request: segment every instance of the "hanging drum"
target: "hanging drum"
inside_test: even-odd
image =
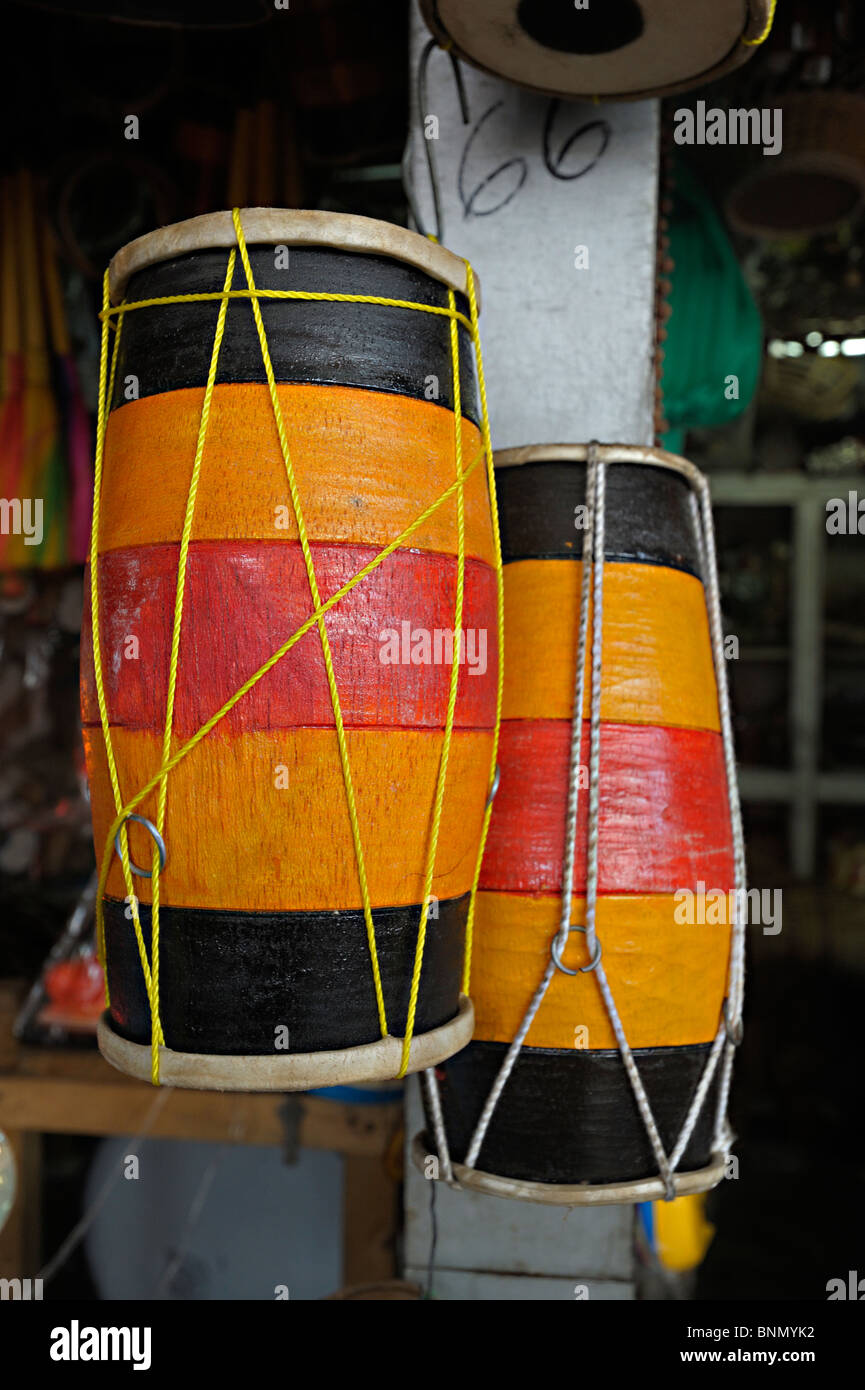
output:
[[[89,615],[85,615],[82,705],[97,857],[104,865],[103,921],[110,1008],[99,1029],[101,1050],[120,1070],[183,1087],[286,1090],[391,1077],[448,1057],[472,1036],[472,1005],[460,994],[466,919],[490,780],[497,679],[495,555],[473,356],[476,307],[465,262],[411,232],[362,217],[256,208],[208,215],[144,236],[112,261],[105,317],[118,325],[104,377],[112,382],[94,519],[95,591],[104,707],[101,711]],[[153,872],[158,883],[158,970],[153,942]],[[461,664],[453,656],[455,624],[465,631]],[[134,867],[129,878],[121,858],[125,830]],[[152,1047],[151,1002],[164,1045]]]
[[[478,0],[469,6],[459,0],[420,0],[425,21],[438,42],[456,56],[489,73],[544,94],[569,99],[639,99],[698,87],[743,64],[768,34],[771,24],[771,0],[702,0],[697,4],[682,4],[680,0],[594,0],[579,7],[570,0]]]
[[[726,1096],[740,1022],[742,928],[734,924],[743,867],[724,673],[708,492],[694,466],[659,449],[613,446],[536,446],[495,454],[504,568],[505,675],[497,792],[477,898],[471,982],[477,1024],[471,1046],[427,1077],[427,1133],[416,1141],[416,1155],[435,1154],[460,1185],[502,1196],[565,1204],[627,1202],[710,1188],[723,1174]]]

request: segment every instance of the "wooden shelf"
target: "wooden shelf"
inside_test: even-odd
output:
[[[12,1024],[27,987],[21,982],[0,980],[0,1126],[9,1136],[18,1159],[19,1191],[13,1212],[0,1237],[0,1278],[33,1277],[40,1264],[38,1225],[41,1133],[60,1133],[105,1136],[147,1133],[148,1137],[275,1146],[283,1146],[285,1134],[279,1111],[286,1098],[279,1094],[218,1093],[156,1088],[118,1073],[96,1052],[22,1046],[12,1034]],[[301,1094],[297,1096],[298,1147],[336,1151],[345,1156],[344,1275],[351,1282],[392,1277],[395,1270],[395,1233],[399,1174],[393,1162],[402,1130],[402,1106],[370,1104],[354,1105]]]
[[[133,1080],[114,1070],[98,1053],[22,1046],[12,1036],[12,1023],[23,993],[20,985],[0,981],[0,1125],[7,1129],[102,1135],[136,1134],[145,1125],[158,1091],[147,1083]],[[283,1131],[277,1111],[285,1098],[278,1094],[224,1093],[172,1090],[148,1131],[153,1137],[235,1142],[262,1145],[281,1144]],[[349,1105],[304,1095],[298,1097],[300,1108],[299,1145],[368,1157],[385,1153],[401,1120],[394,1105]]]

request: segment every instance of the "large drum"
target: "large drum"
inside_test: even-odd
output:
[[[431,31],[442,46],[482,70],[548,95],[568,98],[637,99],[693,89],[745,63],[768,33],[771,25],[771,0],[700,0],[683,5],[680,0],[596,0],[576,5],[573,0],[475,0],[469,5],[459,0],[421,0],[421,10]]]
[[[495,454],[504,568],[505,669],[500,776],[478,893],[471,979],[477,1021],[473,1043],[428,1080],[428,1127],[417,1151],[451,1158],[459,1183],[503,1196],[553,1202],[631,1201],[712,1187],[722,1174],[723,1115],[741,1004],[741,933],[733,890],[744,885],[727,702],[715,676],[721,639],[711,537],[705,535],[695,490],[701,479],[691,465],[662,451],[610,445],[596,451],[605,489],[587,501],[586,447],[550,445]],[[591,568],[583,556],[590,540],[596,556]],[[582,692],[581,724],[572,722]]]
[[[409,231],[357,216],[255,209],[240,213],[273,379],[271,388],[231,213],[209,215],[147,235],[120,251],[110,267],[111,317],[120,324],[96,512],[97,592],[104,717],[100,713],[88,612],[84,621],[82,707],[98,859],[119,813],[157,776],[157,783],[125,822],[133,865],[159,877],[159,968],[152,963],[152,878],[134,875],[144,960],[119,854],[108,871],[103,907],[110,1008],[99,1037],[108,1060],[133,1075],[151,1076],[151,982],[157,974],[161,1081],[180,1086],[281,1090],[395,1076],[404,1066],[403,1035],[413,1033],[408,1071],[451,1055],[471,1037],[472,1007],[460,994],[466,920],[490,779],[497,678],[495,542],[477,402],[466,263]],[[305,622],[309,628],[185,754],[167,776],[162,812],[158,773],[220,711]],[[232,251],[234,299],[222,301]],[[112,789],[108,745],[118,768],[119,800]],[[455,623],[464,634],[455,668]],[[161,840],[165,865],[152,863]]]

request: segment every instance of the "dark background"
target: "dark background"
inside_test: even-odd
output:
[[[104,266],[120,245],[160,224],[231,205],[274,204],[359,212],[404,223],[409,219],[399,171],[408,118],[407,7],[399,0],[291,0],[290,15],[263,3],[156,6],[6,4],[0,174],[31,170],[37,208],[56,239],[76,365],[86,403],[93,411],[98,361],[97,313]],[[697,1299],[815,1298],[829,1276],[842,1275],[864,1256],[861,1014],[865,1001],[865,798],[817,803],[816,860],[804,876],[792,852],[790,803],[745,792],[750,882],[784,892],[784,929],[778,938],[751,931],[745,1034],[732,1098],[741,1176],[713,1193],[707,1210],[718,1231],[693,1289]],[[82,568],[73,564],[0,573],[0,975],[35,979],[93,865],[77,713],[78,618]],[[768,345],[792,341],[813,355],[805,335],[865,336],[861,212],[819,235],[764,242],[728,228],[736,254],[762,314],[767,368],[753,404],[730,425],[687,431],[683,450],[710,473],[815,475],[821,450],[834,475],[850,457],[849,486],[865,493],[865,388],[861,369],[835,414],[808,412]],[[785,770],[794,764],[799,733],[791,717],[792,588],[797,555],[793,509],[785,502],[757,507],[727,502],[716,509],[725,622],[743,646],[731,672],[738,753],[745,768]],[[714,104],[770,106],[789,91],[862,90],[865,36],[851,4],[783,2],[772,38],[745,69],[706,90],[666,101],[667,151],[674,107],[704,98]],[[823,675],[820,769],[865,775],[865,536],[826,538],[822,639],[810,656]],[[73,1222],[93,1141],[54,1136],[48,1143],[44,1248],[50,1254]],[[684,151],[689,168],[723,210],[727,193],[742,174],[741,151],[704,148]],[[53,1281],[50,1297],[81,1296],[92,1288],[80,1251]],[[139,117],[140,139],[123,139],[127,115]]]

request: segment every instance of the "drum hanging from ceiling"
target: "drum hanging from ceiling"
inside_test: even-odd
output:
[[[98,858],[118,813],[161,771],[180,577],[183,573],[170,749],[176,755],[305,622],[310,627],[169,772],[163,829],[164,867],[158,872],[160,1077],[168,1084],[227,1089],[293,1089],[391,1077],[399,1071],[417,951],[437,786],[448,729],[457,594],[462,574],[464,630],[408,1071],[450,1055],[471,1037],[472,1007],[460,994],[466,916],[490,777],[497,680],[495,543],[484,460],[458,488],[456,386],[463,472],[482,452],[465,262],[403,228],[340,214],[253,209],[239,214],[254,283],[263,296],[260,313],[274,379],[270,388],[240,252],[231,284],[243,297],[221,303],[236,226],[227,211],[168,227],[128,245],[111,263],[111,301],[123,307],[107,424],[96,533],[99,633],[107,733],[100,713],[89,613],[83,625],[82,709]],[[121,861],[114,855],[102,906],[110,1009],[99,1042],[110,1061],[137,1076],[151,1076],[151,996]],[[148,872],[160,823],[158,785],[126,820],[131,860]],[[135,888],[148,969],[152,969],[151,878],[139,875]],[[325,641],[315,620],[311,565],[322,605],[368,568],[323,619],[337,697],[330,686]],[[273,397],[284,424],[300,510],[293,504]],[[108,742],[117,766],[120,802],[112,792]],[[190,515],[191,480],[198,451],[201,467]]]
[[[504,572],[505,671],[498,786],[477,898],[471,982],[477,1022],[473,1042],[427,1080],[427,1133],[416,1141],[416,1155],[444,1151],[459,1184],[498,1195],[563,1204],[632,1201],[709,1188],[723,1175],[721,1125],[740,1005],[741,928],[736,926],[735,891],[743,883],[735,783],[728,784],[730,736],[725,683],[719,700],[714,552],[696,505],[697,469],[663,451],[611,445],[598,448],[605,479],[602,533],[594,532],[596,560],[589,569],[583,553],[599,515],[588,516],[586,446],[546,446],[495,454]],[[583,694],[580,727],[572,724],[579,690]],[[578,674],[581,643],[585,659],[582,685]]]
[[[571,99],[639,99],[698,87],[745,63],[771,27],[771,0],[704,0],[684,6],[679,0],[606,0],[578,5],[569,0],[479,0],[469,6],[457,0],[421,0],[421,9],[430,30],[442,46],[482,70],[544,94]]]

